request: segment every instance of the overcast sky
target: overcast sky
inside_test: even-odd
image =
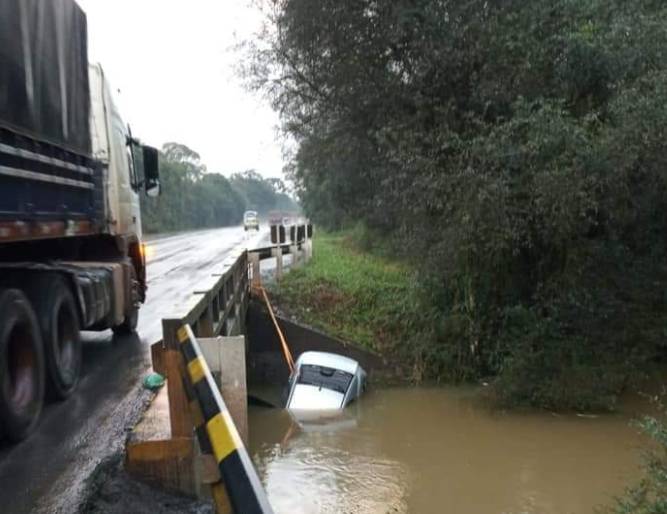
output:
[[[184,143],[199,153],[208,170],[228,174],[253,168],[266,177],[281,176],[283,163],[280,144],[276,136],[277,116],[263,99],[245,90],[233,71],[239,57],[233,48],[236,43],[251,36],[259,23],[259,14],[244,0],[76,0],[88,15],[89,53],[90,61],[101,62],[112,87],[121,91],[116,96],[124,119],[131,124],[134,135],[151,145],[159,146],[168,141]]]

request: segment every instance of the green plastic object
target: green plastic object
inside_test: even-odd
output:
[[[164,385],[165,381],[164,377],[157,373],[152,373],[144,378],[143,383],[144,388],[148,389],[152,391],[156,390],[160,388]]]

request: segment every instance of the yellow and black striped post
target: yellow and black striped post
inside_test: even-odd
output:
[[[240,437],[190,326],[185,324],[178,330],[177,335],[187,368],[187,379],[196,403],[193,407],[196,429],[202,451],[212,453],[216,461],[233,510],[237,514],[268,514],[273,512],[252,462]]]

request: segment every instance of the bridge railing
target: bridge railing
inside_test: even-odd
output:
[[[163,340],[151,347],[153,369],[167,377],[167,386],[170,438],[166,443],[178,441],[180,449],[184,440],[192,439],[197,432],[200,451],[205,455],[212,454],[218,464],[222,481],[210,481],[211,488],[218,512],[271,512],[251,462],[229,415],[221,414],[227,411],[221,395],[210,374],[210,369],[199,348],[197,338],[213,338],[219,336],[233,336],[245,333],[245,320],[250,294],[250,286],[260,284],[260,261],[272,258],[276,259],[275,274],[281,276],[283,268],[283,255],[291,255],[293,266],[297,266],[312,256],[312,226],[302,225],[286,228],[282,238],[280,228],[271,228],[276,237],[270,246],[249,250],[240,250],[228,260],[223,272],[213,276],[214,281],[206,287],[195,291],[187,303],[179,308],[177,313],[162,319]],[[233,472],[220,452],[216,453],[216,440],[234,443],[235,454]],[[192,455],[181,458],[176,464],[164,462],[164,466],[170,465],[175,468],[164,475],[190,473],[194,466],[182,464],[189,459],[195,459]],[[212,413],[216,409],[226,423],[212,422]],[[252,510],[244,507],[252,503],[264,510]],[[248,500],[253,494],[257,499]],[[161,445],[162,452],[167,445]],[[205,435],[202,426],[206,427]]]
[[[282,277],[284,266],[284,255],[291,255],[291,267],[297,267],[312,258],[312,245],[313,227],[311,223],[299,225],[286,226],[280,225],[271,225],[271,245],[253,249],[249,253],[250,275],[252,286],[258,286],[261,281],[261,272],[260,261],[270,259],[275,259],[274,276],[278,278]]]

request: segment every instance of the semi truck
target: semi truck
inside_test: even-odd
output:
[[[81,331],[112,330],[123,335],[136,330],[139,308],[146,296],[146,266],[141,237],[140,193],[155,197],[160,191],[157,149],[139,143],[121,117],[101,66],[88,63],[86,16],[74,0],[0,0],[0,436],[16,442],[25,438],[36,428],[45,400],[63,400],[75,391],[82,367]]]

